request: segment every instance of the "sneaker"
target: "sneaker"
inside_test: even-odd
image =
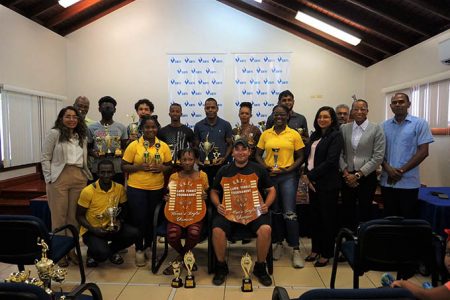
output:
[[[145,259],[150,260],[151,260],[152,254],[151,247],[147,247],[144,249],[144,253]]]
[[[158,242],[159,243],[165,244],[163,243],[165,243],[165,238],[166,237],[163,236],[159,237]]]
[[[219,286],[223,284],[229,271],[228,272],[228,267],[226,263],[224,262],[218,262],[216,263],[215,274],[212,281],[214,285],[215,285]]]
[[[137,250],[135,256],[135,262],[136,266],[141,267],[145,266],[146,264],[144,252],[141,250]]]
[[[86,266],[90,268],[94,268],[98,266],[98,262],[93,258],[89,256],[87,256],[86,262]]]
[[[279,260],[282,256],[284,247],[282,243],[276,243],[274,248],[273,251],[273,260]]]
[[[303,268],[305,263],[302,257],[301,258],[300,250],[293,250],[292,257],[292,264],[294,268]]]
[[[260,283],[265,286],[269,286],[272,285],[272,280],[268,273],[267,272],[266,268],[266,264],[267,263],[263,262],[262,263],[256,262],[253,271],[253,275],[255,275]]]
[[[111,263],[118,265],[122,264],[124,261],[122,257],[119,253],[115,253],[111,255],[109,259]]]

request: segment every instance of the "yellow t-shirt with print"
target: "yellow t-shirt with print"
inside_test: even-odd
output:
[[[127,184],[131,187],[146,190],[156,190],[164,188],[164,177],[163,173],[154,173],[146,171],[137,171],[129,174]],[[143,137],[138,138],[140,139],[134,141],[128,145],[123,156],[123,160],[134,165],[142,165],[144,162],[144,154],[145,150]],[[155,137],[155,143],[154,145],[148,148],[150,162],[154,162],[154,158],[157,151],[156,150],[155,144],[160,144],[159,152],[161,159],[161,163],[166,163],[171,161],[172,159],[170,150],[167,144]]]
[[[294,130],[286,126],[285,130],[284,130],[279,134],[276,133],[273,127],[263,132],[257,145],[257,147],[265,151],[266,157],[265,155],[264,162],[269,166],[274,166],[274,153],[273,149],[278,148],[278,158],[277,163],[280,168],[286,168],[290,166],[294,163],[294,152],[305,147],[301,137],[297,130]]]
[[[209,187],[208,179],[207,174],[203,171],[199,171],[199,175],[202,181],[202,186],[204,191],[207,191]],[[171,181],[177,181],[179,177],[179,172],[176,172],[171,175],[169,179],[169,183]]]
[[[77,204],[87,209],[86,216],[87,221],[94,227],[102,227],[107,225],[109,221],[107,217],[100,218],[96,217],[103,214],[112,201],[117,201],[116,205],[117,204],[126,202],[127,200],[124,186],[118,183],[113,182],[110,190],[106,192],[100,188],[99,179],[94,183],[90,184],[83,189],[81,193]],[[81,226],[80,231],[80,237],[88,230],[85,227]]]

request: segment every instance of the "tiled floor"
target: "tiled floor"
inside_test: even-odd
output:
[[[176,299],[191,300],[206,299],[210,300],[221,299],[271,299],[273,287],[265,287],[260,285],[255,277],[253,281],[254,289],[253,293],[242,293],[240,289],[242,274],[240,266],[240,259],[243,253],[249,252],[255,260],[254,242],[243,246],[239,243],[230,245],[227,255],[230,273],[224,285],[219,287],[212,285],[212,275],[207,275],[206,259],[207,245],[205,241],[194,250],[199,268],[194,274],[196,279],[197,287],[193,289],[173,289],[170,285],[173,276],[163,276],[162,271],[171,259],[175,257],[174,251],[170,250],[169,255],[164,264],[156,275],[151,273],[148,266],[139,268],[134,265],[134,247],[129,248],[128,253],[124,255],[125,263],[119,266],[106,262],[95,268],[86,268],[87,281],[97,283],[100,287],[104,300],[151,299]],[[315,268],[312,263],[307,263],[303,269],[293,269],[290,265],[290,253],[286,247],[285,252],[281,260],[274,263],[274,273],[273,277],[274,285],[285,287],[292,299],[311,289],[328,287],[331,273],[331,265],[321,268]],[[345,263],[339,263],[336,285],[337,288],[352,288],[352,269]],[[370,272],[360,278],[360,288],[370,288],[380,286],[381,272]],[[76,285],[79,278],[78,267],[71,264],[67,278],[63,286],[63,290],[70,290]],[[0,263],[0,278],[5,278],[12,272],[17,270],[15,266]],[[305,257],[310,248],[310,239],[301,239],[301,250]],[[419,284],[430,279],[425,277],[417,276],[411,280]],[[33,266],[27,266],[32,272],[32,276],[37,277]],[[183,269],[182,278],[187,274]],[[87,249],[83,247],[83,255]],[[55,288],[59,285],[55,284]]]

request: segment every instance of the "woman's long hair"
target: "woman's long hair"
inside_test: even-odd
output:
[[[61,142],[68,142],[71,137],[70,131],[63,123],[63,118],[67,110],[71,110],[75,112],[78,118],[77,126],[73,129],[74,134],[78,134],[79,142],[80,147],[83,147],[83,143],[87,136],[87,128],[79,112],[72,106],[67,106],[60,111],[54,125],[53,129],[56,129],[60,131],[60,135],[59,140]]]
[[[333,108],[328,106],[322,106],[317,112],[314,121],[314,126],[316,133],[319,137],[323,136],[327,136],[330,133],[335,130],[339,130],[339,124],[337,118],[337,116]],[[328,111],[331,117],[332,122],[329,128],[322,134],[322,130],[319,125],[317,120],[319,116],[322,111]]]

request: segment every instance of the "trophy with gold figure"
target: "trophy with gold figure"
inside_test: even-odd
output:
[[[95,141],[96,147],[98,151],[98,155],[100,156],[104,156],[106,154],[104,148],[104,139],[98,136],[95,139]]]
[[[260,127],[262,132],[266,130],[266,126],[265,121],[262,121],[258,122],[258,124]]]
[[[250,147],[253,147],[255,143],[254,134],[255,133],[251,132],[248,135],[248,143]]]
[[[272,169],[273,170],[279,170],[278,160],[280,148],[272,148],[274,160],[274,165]]]
[[[138,125],[136,121],[136,115],[134,114],[128,115],[127,113],[127,117],[131,118],[132,122],[129,125],[129,132],[130,136],[132,135],[137,137],[139,130]]]
[[[155,164],[160,165],[162,161],[161,162],[161,157],[159,152],[161,145],[160,143],[156,143],[155,145],[156,151],[154,158],[155,158]]]
[[[237,133],[233,136],[233,140],[235,141],[241,139],[241,125],[238,123],[237,122],[235,126],[236,132]]]
[[[121,157],[122,156],[121,141],[119,136],[114,136],[113,139],[113,146],[115,150],[114,152],[114,156],[119,157]]]
[[[113,138],[110,134],[110,129],[108,124],[106,124],[104,125],[105,131],[105,136],[104,138],[106,146],[106,155],[111,155],[112,153],[111,149],[112,147],[113,142]]]
[[[241,267],[244,273],[244,277],[242,280],[241,292],[253,292],[252,281],[250,277],[250,272],[252,265],[252,261],[251,256],[247,253],[245,253],[241,259]]]
[[[218,160],[220,156],[220,152],[219,147],[213,147],[213,164],[217,164],[218,162]]]
[[[148,150],[148,149],[150,145],[149,141],[145,140],[144,140],[143,144],[144,148],[144,152],[143,157],[144,163],[147,163],[147,165],[150,161],[150,154]]]
[[[118,199],[112,196],[109,200],[108,206],[105,211],[104,213],[106,216],[108,220],[108,224],[105,226],[105,230],[109,232],[117,232],[119,231],[121,226],[120,221],[117,220],[117,216],[121,213],[121,209],[118,205]]]
[[[185,288],[195,288],[196,284],[195,282],[195,278],[192,274],[192,270],[194,266],[195,262],[195,259],[193,253],[190,251],[188,251],[184,256],[184,263],[186,267],[188,273],[185,278]]]
[[[209,133],[207,133],[205,140],[205,141],[200,143],[200,148],[205,154],[204,166],[205,165],[210,165],[209,155],[212,150],[214,146],[214,141],[213,143],[209,142],[208,137],[209,139]]]
[[[183,286],[183,283],[181,277],[180,279],[181,267],[181,262],[174,260],[172,263],[173,272],[175,277],[172,281],[170,285],[174,288],[179,288]]]

